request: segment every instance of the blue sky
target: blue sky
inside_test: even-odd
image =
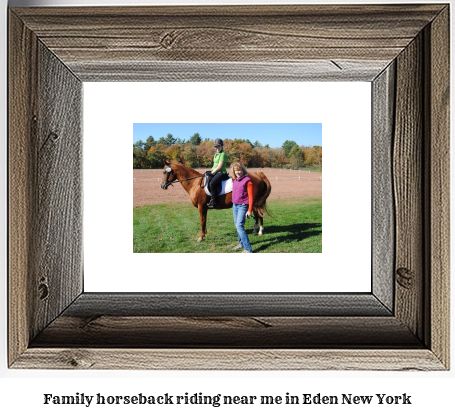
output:
[[[322,146],[322,123],[263,123],[259,124],[249,123],[133,123],[133,143],[140,140],[145,141],[151,135],[156,140],[170,133],[175,137],[187,140],[196,132],[200,134],[203,139],[207,137],[212,140],[216,138],[227,139],[232,139],[236,138],[248,140],[252,143],[258,141],[263,145],[269,144],[271,148],[281,147],[286,140],[294,141],[300,146],[311,146],[318,145]]]

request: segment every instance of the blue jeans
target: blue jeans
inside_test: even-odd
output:
[[[252,250],[250,242],[244,227],[246,217],[245,216],[248,210],[248,205],[233,204],[233,209],[232,207],[233,213],[234,223],[236,227],[238,236],[238,240],[239,244],[243,246],[246,251],[252,252]]]

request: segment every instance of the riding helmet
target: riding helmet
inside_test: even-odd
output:
[[[223,140],[219,139],[221,138],[216,138],[214,141],[214,146],[219,146],[217,145],[223,146]]]

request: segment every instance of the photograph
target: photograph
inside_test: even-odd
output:
[[[454,332],[451,274],[451,206],[450,57],[452,1],[409,4],[399,0],[360,2],[257,0],[249,2],[140,0],[132,6],[118,0],[82,0],[3,0],[3,83],[1,175],[4,277],[0,289],[2,294],[0,396],[5,413],[95,413],[280,413],[350,414],[355,412],[403,414],[436,411],[445,414],[452,407]]]
[[[84,188],[84,284],[87,290],[98,292],[365,292],[371,289],[371,276],[366,272],[371,262],[371,247],[356,242],[372,236],[372,200],[370,174],[372,168],[371,115],[371,85],[366,82],[182,82],[168,83],[152,82],[130,83],[84,82],[83,168]],[[332,267],[349,267],[354,260],[360,265],[340,279]],[[234,262],[253,277],[246,279],[240,273],[233,273],[229,264]],[[201,262],[210,270],[222,263],[228,265],[217,270],[218,278],[211,278],[211,273],[201,269]],[[225,254],[260,253],[264,255],[254,257],[242,256],[229,259]],[[281,263],[293,271],[276,279]],[[100,152],[100,137],[105,137],[106,151]],[[205,191],[206,174],[210,183],[218,182],[220,188],[209,185]],[[324,141],[324,178],[322,168],[322,147]],[[183,262],[184,272],[173,269]],[[322,217],[324,217],[324,240],[322,236]],[[198,99],[194,106],[194,96],[212,99]]]
[[[322,253],[322,124],[269,123],[167,124],[139,123],[133,125],[133,214],[134,232],[133,252],[140,253],[165,252],[171,253],[226,252],[257,253]]]

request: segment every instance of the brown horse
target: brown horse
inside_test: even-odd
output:
[[[161,188],[167,190],[168,186],[174,183],[180,182],[183,187],[188,193],[194,206],[198,208],[201,222],[201,234],[197,242],[202,241],[207,231],[206,225],[208,205],[210,198],[206,193],[203,187],[203,178],[204,174],[202,174],[193,169],[179,163],[172,163],[165,161]],[[259,230],[258,234],[262,236],[263,230],[263,218],[264,212],[268,213],[266,205],[266,200],[270,194],[271,190],[270,182],[261,171],[256,174],[252,173],[248,174],[253,183],[253,213],[255,220],[255,231]],[[227,209],[232,208],[232,193],[228,193],[217,197],[217,209]],[[256,225],[259,219],[260,228]]]

